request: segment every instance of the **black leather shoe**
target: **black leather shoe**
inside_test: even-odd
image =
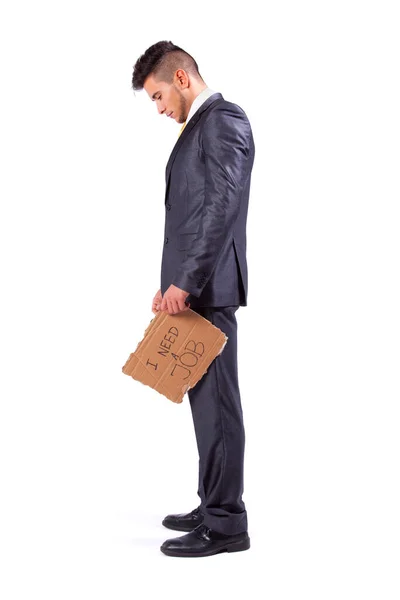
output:
[[[177,538],[166,540],[160,548],[163,553],[169,556],[182,557],[204,557],[209,556],[223,552],[234,552],[246,550],[250,548],[250,539],[247,532],[233,535],[227,535],[216,532],[201,524],[191,532]]]
[[[169,515],[165,517],[162,523],[167,528],[179,531],[190,532],[202,523],[204,517],[200,511],[200,507],[198,507],[189,513],[185,514]]]

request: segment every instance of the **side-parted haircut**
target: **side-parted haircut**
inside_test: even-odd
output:
[[[151,74],[155,77],[156,81],[163,81],[167,83],[172,83],[176,71],[181,68],[191,75],[198,79],[202,79],[199,72],[198,66],[193,57],[181,48],[175,45],[170,41],[161,41],[147,48],[144,54],[139,57],[134,66],[132,80],[132,86],[133,90],[141,90],[147,77]]]

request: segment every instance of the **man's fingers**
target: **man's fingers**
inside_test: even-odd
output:
[[[160,310],[164,311],[165,310],[168,308],[167,303],[167,299],[165,295],[164,296],[161,303]]]
[[[167,298],[166,303],[166,309],[169,314],[173,314],[172,311],[171,299],[169,298]]]
[[[187,304],[186,306],[184,298],[181,297],[178,301],[179,310],[182,312],[186,310],[187,310]]]
[[[176,299],[172,298],[169,300],[169,304],[168,306],[170,315],[171,314],[175,314],[180,311],[179,310],[179,309]]]
[[[154,302],[154,308],[157,308],[162,311],[167,311],[171,315],[177,314],[180,312],[184,312],[190,308],[190,303],[186,304],[185,299],[180,296],[176,296],[172,294],[170,295],[166,292],[159,306]]]
[[[169,300],[167,296],[164,296],[164,297],[161,303],[160,309],[161,311],[165,311],[169,312]]]

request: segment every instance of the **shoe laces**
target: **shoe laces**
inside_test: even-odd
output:
[[[203,524],[201,524],[195,528],[194,531],[199,539],[204,539],[208,541],[210,541],[210,528],[209,528]]]

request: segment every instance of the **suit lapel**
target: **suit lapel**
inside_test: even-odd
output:
[[[217,102],[224,99],[221,93],[218,92],[211,95],[199,108],[191,118],[188,123],[183,130],[176,143],[172,151],[167,164],[166,169],[166,191],[165,202],[168,194],[168,185],[172,167],[174,161],[179,150],[183,143],[183,142],[200,119],[202,114]]]

